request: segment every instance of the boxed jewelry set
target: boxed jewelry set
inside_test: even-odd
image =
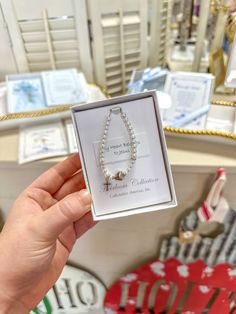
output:
[[[172,207],[177,205],[173,181],[170,167],[167,156],[166,145],[155,90],[146,92],[118,97],[102,101],[72,107],[72,116],[84,174],[87,186],[93,197],[92,213],[95,220],[114,218]]]

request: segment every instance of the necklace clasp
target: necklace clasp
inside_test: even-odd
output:
[[[110,116],[112,113],[117,115],[118,114],[122,113],[122,111],[121,107],[113,107],[115,108],[111,108],[110,111]]]

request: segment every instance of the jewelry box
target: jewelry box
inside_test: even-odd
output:
[[[92,209],[94,220],[99,220],[119,217],[174,207],[177,205],[175,191],[170,166],[168,161],[166,145],[160,117],[156,93],[155,90],[141,93],[123,96],[96,102],[79,105],[72,107],[72,117],[84,175],[87,187],[93,198],[93,204]]]

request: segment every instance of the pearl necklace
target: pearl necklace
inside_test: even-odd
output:
[[[113,107],[115,108],[110,109],[109,113],[106,118],[105,123],[105,127],[99,149],[99,158],[100,164],[103,174],[105,178],[105,183],[106,191],[108,191],[112,180],[118,180],[120,181],[124,179],[126,175],[130,172],[136,160],[137,156],[137,152],[136,137],[132,126],[128,119],[127,115],[123,112],[122,108],[118,107]],[[130,158],[126,169],[124,170],[116,170],[115,174],[113,174],[106,168],[105,161],[105,145],[107,140],[108,132],[109,127],[111,122],[111,118],[112,114],[120,115],[120,117],[124,124],[127,130],[129,138],[130,152]]]

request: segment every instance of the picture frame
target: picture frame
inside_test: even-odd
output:
[[[43,82],[40,73],[36,72],[38,73],[33,73],[15,74],[7,76],[7,109],[8,113],[31,112],[31,111],[42,110],[47,107],[46,102],[45,94],[43,86]]]
[[[76,69],[62,69],[60,70],[54,70],[30,73],[12,74],[7,76],[7,108],[8,113],[17,113],[38,111],[62,106],[60,107],[88,102],[89,96],[89,92],[87,83],[84,74]]]
[[[64,127],[62,121],[59,120],[54,122],[49,122],[41,124],[33,124],[30,126],[21,126],[20,130],[19,139],[19,145],[18,158],[19,164],[35,161],[40,159],[57,157],[58,156],[64,156],[68,154],[68,150],[66,137]]]
[[[224,61],[224,53],[222,48],[221,48],[210,54],[209,67],[210,71],[215,77],[215,90],[220,84],[221,86],[224,82],[226,73],[226,69]]]
[[[184,72],[173,72],[168,74],[165,84],[164,91],[170,95],[172,102],[172,106],[169,108],[163,111],[163,125],[170,127],[181,127],[204,129],[205,122],[206,118],[206,113],[209,108],[209,103],[210,105],[214,86],[214,82],[215,78],[212,74],[206,73]]]

